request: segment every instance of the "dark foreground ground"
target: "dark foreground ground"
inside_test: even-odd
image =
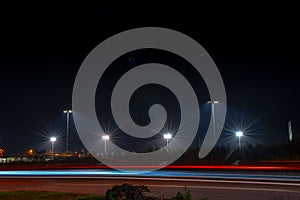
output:
[[[157,179],[133,177],[125,178],[92,178],[72,178],[62,177],[60,178],[8,178],[0,179],[0,191],[28,190],[47,191],[69,192],[76,193],[85,193],[104,194],[110,188],[115,185],[120,185],[124,183],[127,183],[135,185],[147,185],[151,190],[159,193],[164,198],[175,196],[178,191],[184,192],[188,188],[191,192],[193,199],[197,199],[206,197],[210,200],[228,199],[232,200],[275,199],[300,199],[300,183],[294,182],[260,181],[250,180],[229,180],[195,179],[165,178]]]

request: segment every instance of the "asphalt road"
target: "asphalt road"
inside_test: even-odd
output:
[[[157,192],[160,196],[167,197],[174,196],[179,191],[189,188],[194,199],[206,197],[210,200],[221,199],[228,199],[232,200],[239,199],[245,200],[262,199],[300,199],[300,176],[269,175],[225,173],[209,172],[196,172],[168,171],[158,171],[149,173],[121,172],[109,170],[37,170],[35,171],[0,171],[0,191],[26,190],[61,191],[87,193],[95,193],[104,194],[106,190],[110,188],[114,185],[119,185],[123,183],[127,183],[137,185],[146,185],[152,190]]]

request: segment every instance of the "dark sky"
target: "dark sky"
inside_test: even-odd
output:
[[[65,119],[62,110],[71,107],[72,89],[76,74],[82,62],[89,52],[103,40],[119,32],[133,28],[148,26],[155,26],[173,29],[181,32],[197,40],[208,52],[214,60],[220,71],[224,81],[228,98],[228,115],[225,132],[231,130],[234,122],[243,125],[248,123],[253,125],[249,131],[259,143],[276,142],[287,142],[287,120],[293,120],[294,132],[299,134],[300,128],[300,107],[299,103],[300,97],[299,91],[300,81],[298,77],[300,64],[299,57],[300,33],[298,29],[300,17],[295,5],[280,4],[274,5],[249,4],[241,5],[220,5],[188,4],[184,2],[168,4],[149,2],[136,3],[111,3],[105,2],[91,5],[75,3],[68,4],[54,3],[36,4],[18,3],[1,6],[0,19],[1,28],[0,47],[0,65],[1,69],[0,89],[1,93],[0,106],[0,145],[6,149],[8,154],[15,154],[24,152],[27,148],[45,149],[50,147],[48,136],[55,134],[60,134],[63,141]],[[74,126],[71,122],[70,147],[75,150],[81,145],[76,134]],[[203,103],[207,100],[204,95],[199,101]],[[63,142],[59,148],[63,149]],[[203,110],[208,109],[203,106]]]

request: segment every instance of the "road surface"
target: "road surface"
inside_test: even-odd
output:
[[[209,200],[228,199],[232,200],[239,199],[247,200],[260,199],[300,199],[300,176],[270,175],[249,174],[245,173],[240,174],[234,173],[203,172],[191,171],[157,171],[149,173],[135,172],[121,172],[113,170],[95,170],[82,169],[78,170],[30,170],[0,171],[0,191],[25,190],[62,191],[69,192],[92,193],[105,194],[106,190],[110,188],[114,185],[119,185],[123,183],[127,183],[135,185],[146,185],[152,190],[157,192],[163,197],[168,197],[175,196],[178,191],[184,191],[187,187],[191,192],[194,199],[199,198],[208,197]]]

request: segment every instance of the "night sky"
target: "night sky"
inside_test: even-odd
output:
[[[292,120],[294,134],[300,134],[300,118],[299,69],[300,65],[299,56],[300,39],[299,22],[300,17],[295,5],[263,5],[259,4],[235,5],[202,5],[179,3],[166,4],[150,2],[130,3],[100,3],[91,5],[74,3],[70,4],[51,3],[45,4],[30,4],[26,3],[19,4],[1,5],[0,20],[1,27],[0,48],[0,63],[1,69],[0,89],[1,93],[0,106],[0,147],[4,147],[8,156],[23,153],[30,148],[41,150],[50,148],[49,137],[53,135],[60,137],[61,144],[57,148],[64,149],[65,117],[62,111],[71,107],[72,97],[72,88],[78,70],[83,60],[93,48],[105,39],[120,32],[133,28],[151,26],[170,28],[181,32],[191,37],[200,43],[214,60],[222,75],[226,89],[228,101],[228,115],[224,131],[224,136],[235,129],[234,124],[242,128],[248,125],[252,125],[247,132],[254,137],[257,143],[287,143],[287,121]],[[206,127],[205,123],[210,114],[209,107],[205,102],[210,99],[204,86],[203,91],[198,88],[200,107],[205,124],[199,128],[199,136]],[[71,119],[70,136],[70,149],[75,150],[82,148],[73,123]],[[138,64],[147,58],[147,52],[142,55],[132,54]],[[115,68],[107,78],[123,70]],[[198,81],[190,74],[191,82]],[[181,67],[183,71],[189,72],[188,68]],[[168,59],[164,58],[164,62],[172,64]],[[99,107],[103,102],[99,100]]]

